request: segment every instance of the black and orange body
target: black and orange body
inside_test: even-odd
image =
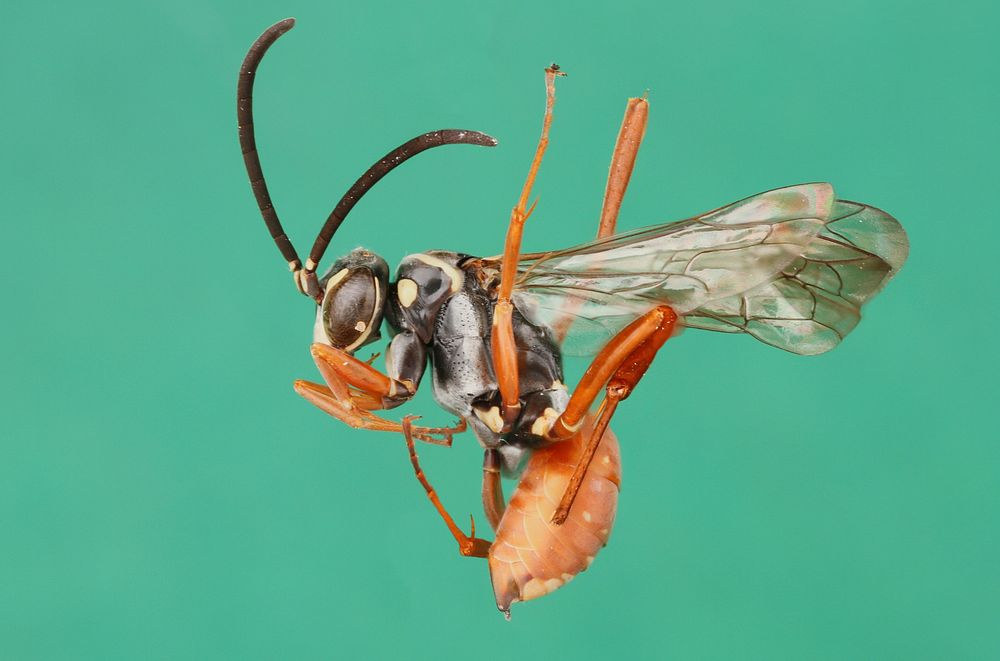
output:
[[[498,141],[482,132],[446,128],[416,136],[377,160],[345,193],[323,224],[304,265],[283,229],[266,186],[255,141],[252,106],[253,83],[264,52],[295,23],[291,18],[272,26],[253,44],[240,70],[237,98],[239,136],[250,183],[268,231],[293,274],[296,287],[313,301],[315,316],[311,352],[323,382],[295,381],[295,391],[324,412],[355,428],[402,434],[418,481],[466,557],[487,557],[497,606],[508,617],[511,604],[547,595],[587,568],[612,534],[621,480],[620,447],[609,426],[621,403],[633,392],[666,341],[682,326],[749,335],[780,348],[803,354],[821,353],[836,345],[860,320],[860,306],[879,291],[905,260],[909,244],[899,222],[878,209],[836,199],[829,184],[805,184],[766,192],[694,218],[616,234],[617,220],[647,125],[649,105],[645,97],[629,99],[613,153],[594,243],[530,255],[521,254],[522,236],[536,204],[531,203],[532,187],[549,143],[557,78],[565,74],[554,64],[545,69],[546,100],[541,133],[525,182],[510,215],[502,254],[484,258],[446,250],[429,250],[404,257],[393,276],[380,256],[361,247],[334,261],[321,278],[318,266],[336,231],[362,196],[397,166],[432,147],[459,144],[493,147]],[[465,533],[447,511],[419,463],[414,441],[449,445],[465,429],[471,429],[483,450],[481,494],[485,517],[496,533],[493,542]],[[460,419],[451,427],[419,426],[411,414],[397,422],[381,415],[415,396],[429,367],[434,400]],[[564,349],[594,328],[599,342],[582,354],[594,357],[577,385],[566,387],[562,361]],[[381,370],[355,352],[381,337],[383,322],[391,335]],[[519,479],[509,502],[504,498],[502,477]]]
[[[617,442],[606,428],[625,381],[629,392],[673,326],[674,317],[657,308],[628,326],[599,354],[572,396],[564,381],[559,334],[554,328],[530,321],[513,302],[522,233],[533,207],[528,207],[532,186],[547,145],[555,97],[555,78],[564,75],[555,64],[545,70],[546,104],[542,133],[523,188],[511,215],[502,259],[485,259],[437,249],[405,257],[390,282],[387,264],[373,252],[359,248],[335,261],[321,278],[315,272],[334,233],[359,198],[393,168],[425,149],[448,144],[496,145],[494,138],[474,131],[442,130],[418,136],[377,161],[346,193],[325,222],[304,265],[283,230],[266,187],[254,137],[252,107],[253,81],[264,52],[295,23],[291,18],[270,27],[251,47],[240,72],[237,109],[244,159],[265,223],[294,276],[297,289],[317,302],[312,354],[324,383],[296,381],[295,391],[324,411],[354,428],[401,433],[405,437],[416,476],[458,543],[463,555],[489,558],[498,607],[509,615],[510,604],[544,595],[586,567],[607,540],[614,518],[620,474]],[[470,427],[484,450],[482,496],[486,518],[498,534],[494,543],[464,533],[448,513],[419,464],[413,440],[450,445],[453,435]],[[632,100],[626,119],[630,137],[616,148],[599,235],[611,235],[645,123],[644,101]],[[395,423],[374,413],[399,406],[414,396],[429,365],[435,401],[461,419],[454,427],[437,428],[413,425],[414,415]],[[353,355],[357,350],[379,338],[383,317],[392,335],[385,355],[385,373]],[[523,547],[522,530],[546,531],[531,541],[538,562],[516,563],[510,550]],[[588,412],[610,380],[617,385],[598,416]],[[521,477],[508,507],[503,496],[501,476]],[[571,510],[582,484],[602,490],[585,489],[579,513]],[[595,457],[600,457],[596,470],[587,472]],[[559,499],[554,500],[553,484],[558,485]]]

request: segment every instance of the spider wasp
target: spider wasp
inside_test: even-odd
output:
[[[269,27],[251,47],[239,72],[237,108],[240,142],[251,185],[268,230],[292,272],[297,289],[316,303],[311,353],[324,382],[295,381],[295,391],[323,411],[355,428],[402,433],[417,477],[457,541],[461,555],[487,558],[498,608],[509,617],[510,604],[546,595],[585,569],[608,540],[615,516],[621,473],[618,441],[607,426],[620,403],[630,395],[666,340],[680,327],[747,334],[772,346],[805,356],[833,349],[859,322],[861,309],[903,265],[908,253],[907,236],[895,218],[873,207],[836,198],[829,183],[810,183],[771,190],[685,220],[616,234],[617,216],[646,126],[648,100],[630,98],[613,155],[596,240],[581,246],[535,254],[521,254],[522,231],[535,206],[528,207],[532,186],[548,144],[558,65],[545,70],[546,103],[541,136],[522,191],[511,214],[502,255],[484,258],[438,249],[405,256],[391,281],[386,260],[361,247],[334,261],[321,278],[316,271],[333,235],[360,198],[392,169],[427,149],[456,144],[495,147],[496,139],[474,130],[438,130],[415,137],[379,159],[346,192],[322,226],[304,266],[282,227],[265,184],[254,136],[251,90],[265,51],[295,24],[290,18]],[[484,449],[482,495],[485,514],[496,535],[493,542],[463,532],[448,513],[418,464],[414,440],[450,445],[453,435],[470,428]],[[434,400],[461,420],[453,427],[414,426],[414,415],[395,422],[374,413],[399,406],[413,397],[429,363]],[[392,333],[383,373],[354,353],[378,338],[384,320]],[[594,358],[574,390],[565,386],[561,355],[572,352]],[[502,493],[501,475],[520,478],[509,502]]]

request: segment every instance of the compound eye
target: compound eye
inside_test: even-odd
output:
[[[379,326],[381,326],[383,289],[379,280],[369,268],[359,268],[344,268],[331,276],[327,281],[321,309],[322,327],[331,345],[348,352],[352,352],[368,342],[379,338]]]

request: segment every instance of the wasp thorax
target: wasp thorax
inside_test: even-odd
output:
[[[314,341],[325,343],[351,353],[367,343],[379,339],[386,291],[388,283],[388,266],[382,258],[366,250],[359,248],[334,263],[320,282],[323,292],[323,299],[317,314]]]

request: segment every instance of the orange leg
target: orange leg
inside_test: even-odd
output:
[[[321,344],[313,344],[312,349],[313,356],[326,386],[298,379],[294,385],[296,392],[328,414],[355,428],[400,433],[404,430],[402,424],[373,415],[370,411],[385,408],[385,401],[396,393],[398,382],[380,373],[369,365],[343,352]],[[453,434],[463,432],[466,426],[464,419],[453,427],[412,427],[413,437],[425,442],[451,446]]]
[[[601,239],[615,234],[616,224],[622,201],[628,186],[635,164],[637,154],[644,136],[648,117],[648,102],[646,98],[629,98],[621,127],[613,153],[604,198],[597,238]]]
[[[517,355],[512,322],[513,306],[511,298],[519,257],[524,224],[534,207],[528,208],[527,204],[533,184],[548,144],[548,135],[552,119],[552,112],[555,100],[555,78],[565,74],[554,64],[546,70],[546,107],[540,139],[517,205],[513,209],[505,241],[498,298],[495,308],[491,338],[494,367],[502,402],[502,414],[506,431],[517,418],[520,410]]]
[[[562,524],[568,515],[591,462],[618,404],[629,396],[650,365],[658,351],[669,337],[677,318],[669,307],[660,307],[648,313],[646,318],[658,312],[660,320],[655,329],[644,338],[618,365],[605,388],[606,394],[589,440],[576,466],[559,504],[552,517],[552,523]],[[588,380],[589,369],[581,383]],[[575,392],[571,399],[570,406],[576,397]],[[617,343],[617,337],[611,344]]]
[[[578,430],[595,399],[611,378],[649,353],[649,361],[672,333],[677,320],[677,314],[667,306],[660,306],[650,311],[630,324],[616,335],[597,355],[585,372],[564,411],[545,435],[550,440],[566,439]],[[639,378],[647,367],[648,362],[639,374]]]
[[[468,536],[463,533],[446,510],[420,467],[414,444],[411,423],[416,416],[405,416],[402,422],[402,431],[408,448],[410,460],[418,480],[424,488],[430,500],[459,544],[459,551],[463,556],[472,557],[487,557],[491,543],[490,541],[475,537],[475,523],[470,514],[471,526],[471,532]]]
[[[505,510],[505,503],[502,488],[500,469],[500,456],[498,451],[494,449],[487,449],[484,454],[482,492],[482,499],[485,514],[492,528],[496,530]]]
[[[567,518],[591,463],[603,437],[612,416],[620,400],[612,397],[609,385],[608,396],[603,402],[589,440],[572,474],[558,506],[554,512],[551,521],[558,525],[563,524]]]
[[[363,361],[339,349],[324,344],[314,343],[311,347],[311,352],[321,373],[326,378],[333,373],[344,379],[352,386],[372,395],[378,395],[390,400],[408,399],[414,395],[416,390],[415,385],[407,381],[399,381],[380,372],[367,361]]]
[[[637,156],[646,128],[649,104],[645,96],[641,98],[629,98],[612,156],[597,235],[598,239],[607,238],[615,234],[619,211],[632,174]],[[560,342],[564,340],[574,319],[580,304],[576,299],[568,301],[562,314],[552,325],[555,334]]]

